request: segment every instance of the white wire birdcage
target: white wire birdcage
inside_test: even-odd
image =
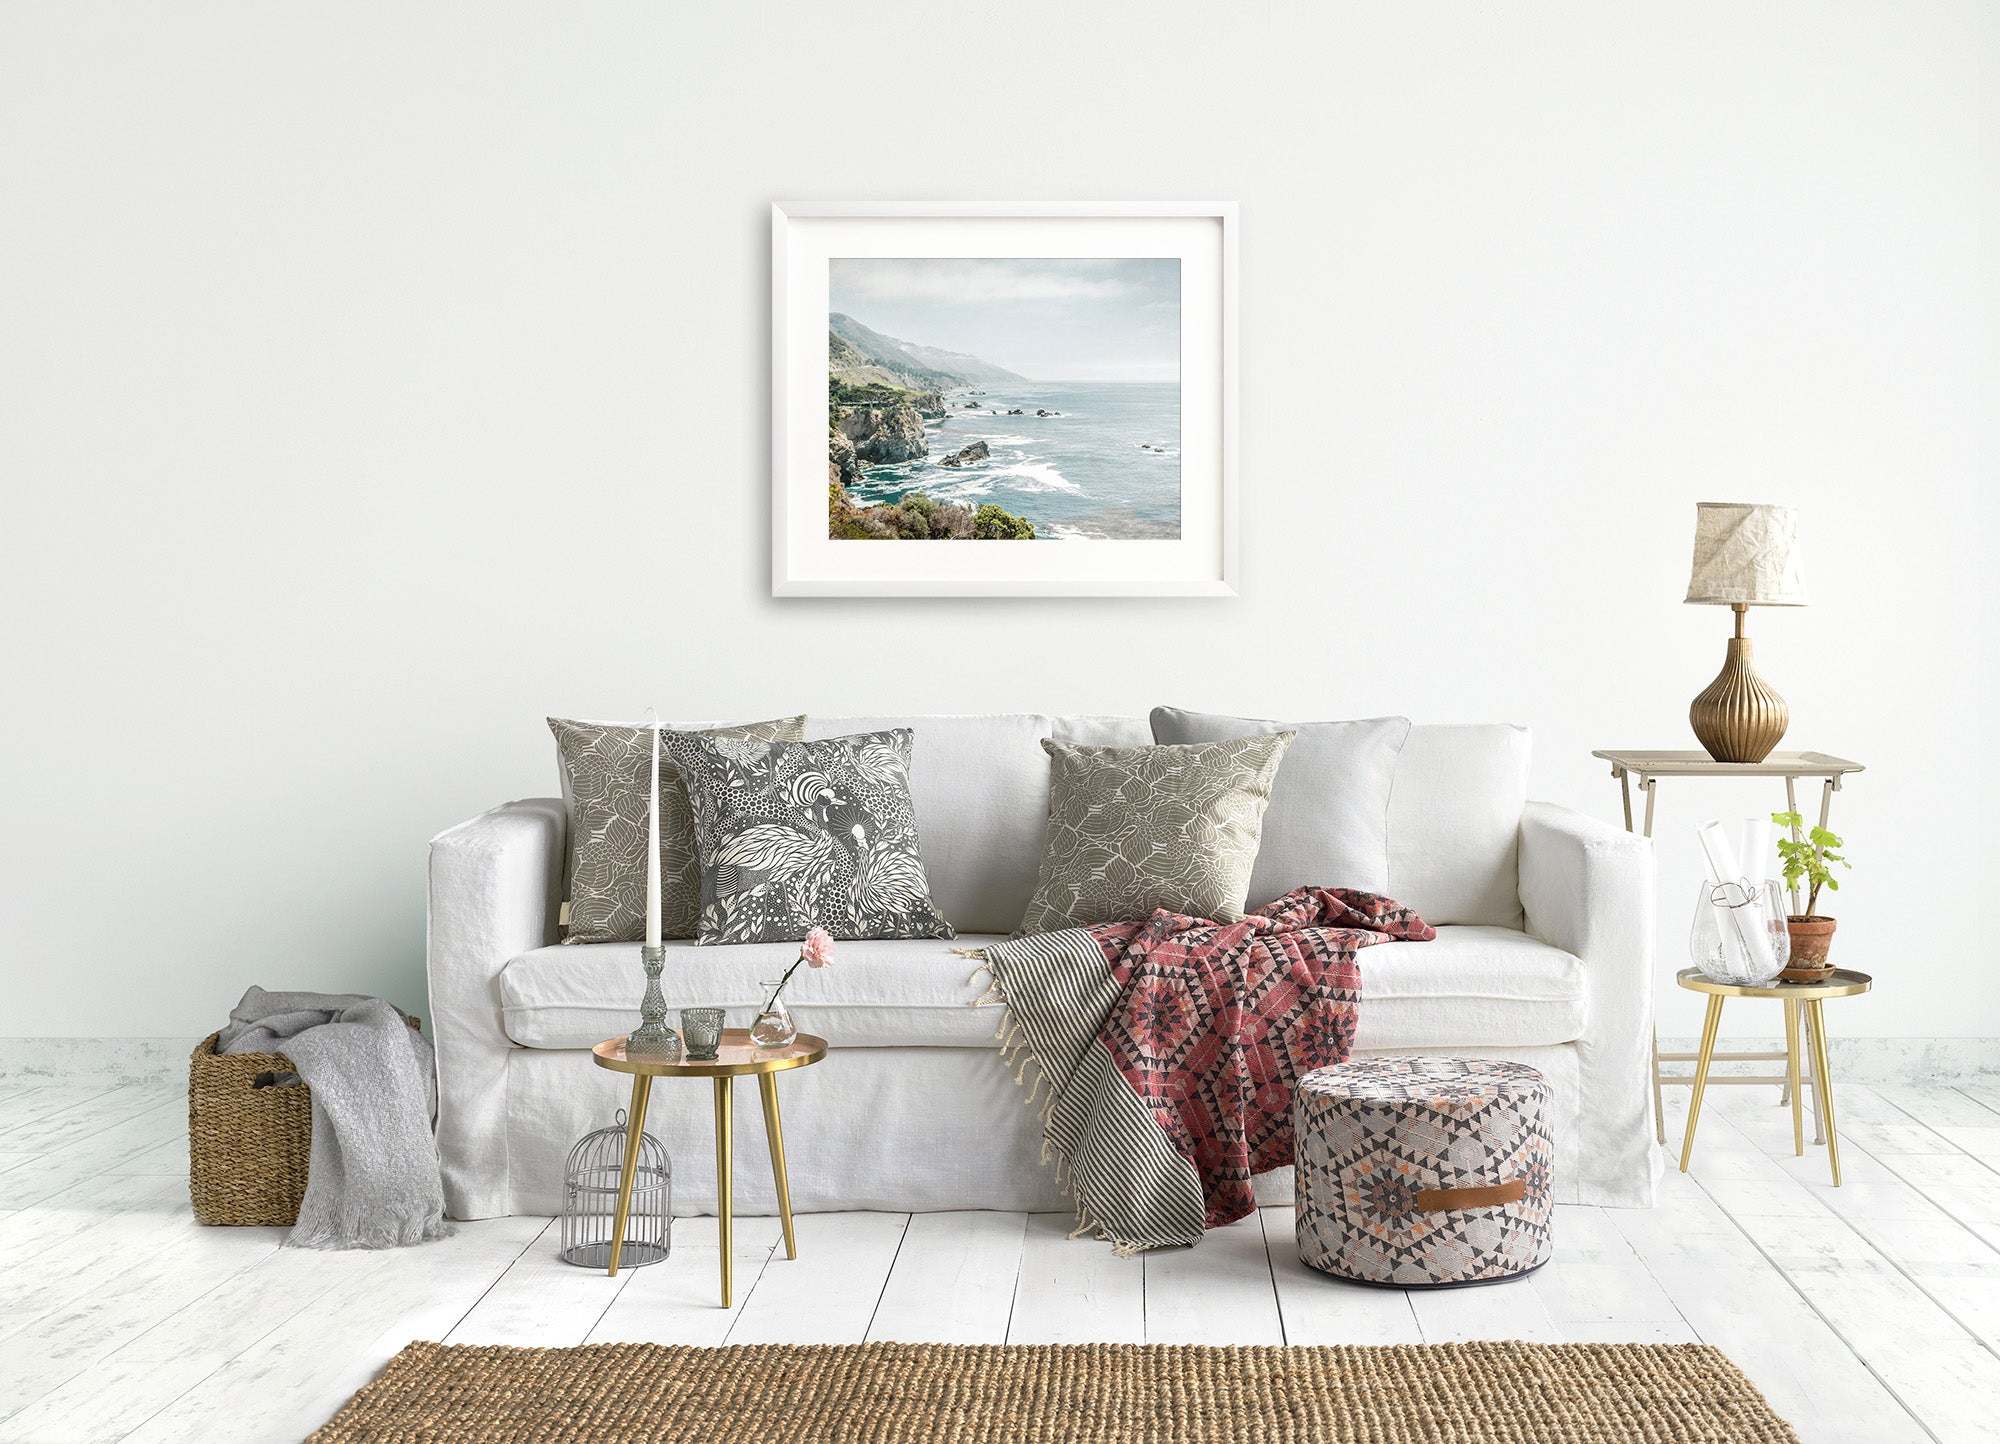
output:
[[[560,1257],[566,1263],[596,1269],[608,1268],[627,1138],[626,1112],[619,1110],[617,1125],[586,1134],[570,1151],[566,1169]],[[621,1269],[659,1262],[669,1256],[671,1228],[671,1166],[665,1148],[650,1134],[642,1132],[619,1265]]]

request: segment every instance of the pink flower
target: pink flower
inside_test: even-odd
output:
[[[814,927],[808,933],[803,942],[800,958],[815,969],[824,967],[832,961],[834,948],[834,939],[824,928]]]

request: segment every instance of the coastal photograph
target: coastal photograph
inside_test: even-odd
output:
[[[1175,540],[1182,530],[1180,395],[1181,262],[1178,258],[1088,259],[833,258],[829,260],[828,535],[833,540]]]

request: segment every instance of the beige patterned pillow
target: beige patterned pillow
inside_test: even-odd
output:
[[[557,741],[568,817],[567,873],[570,905],[569,943],[642,941],[645,922],[645,845],[648,823],[647,789],[650,778],[652,729],[548,718],[548,724]],[[685,784],[663,748],[659,796],[663,937],[692,938],[696,932],[700,885],[693,818]],[[771,742],[802,740],[805,718],[801,717],[710,729],[704,735]]]
[[[1021,924],[1022,933],[1146,918],[1156,907],[1226,921],[1241,918],[1272,783],[1293,731],[1202,744],[1088,748],[1043,740],[1051,761],[1051,799],[1039,881]]]

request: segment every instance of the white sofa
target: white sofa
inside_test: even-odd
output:
[[[1601,822],[1525,798],[1529,735],[1515,726],[1418,726],[1399,753],[1389,805],[1387,891],[1438,926],[1437,941],[1365,949],[1358,1050],[1514,1058],[1542,1069],[1555,1091],[1558,1199],[1629,1207],[1651,1204],[1661,1163],[1652,1143],[1647,1067],[1652,1001],[1654,894],[1651,844]],[[809,738],[908,725],[917,734],[912,786],[933,898],[961,932],[957,941],[843,942],[834,967],[796,979],[789,994],[801,1026],[834,1044],[824,1063],[783,1076],[780,1086],[794,1205],[801,1210],[1065,1209],[1067,1203],[1040,1157],[1039,1121],[997,1056],[995,1010],[971,1006],[981,990],[956,948],[977,947],[1016,926],[1036,877],[1048,789],[1043,737],[1095,745],[1150,742],[1144,718],[1015,716],[809,719]],[[584,1132],[613,1123],[628,1080],[594,1066],[587,1048],[633,1027],[642,983],[637,944],[558,945],[566,827],[560,799],[513,801],[438,835],[430,847],[428,973],[440,1088],[439,1137],[448,1207],[455,1218],[559,1211],[565,1154]],[[670,941],[663,984],[670,1007],[725,1004],[733,1026],[748,1023],[766,981],[796,956],[796,944],[703,947]],[[706,1085],[670,1083],[653,1088],[648,1124],[673,1157],[675,1212],[714,1210],[712,1097]],[[776,1208],[752,1108],[735,1151],[734,1204],[748,1214]],[[1259,1180],[1266,1202],[1289,1201],[1289,1169]]]

